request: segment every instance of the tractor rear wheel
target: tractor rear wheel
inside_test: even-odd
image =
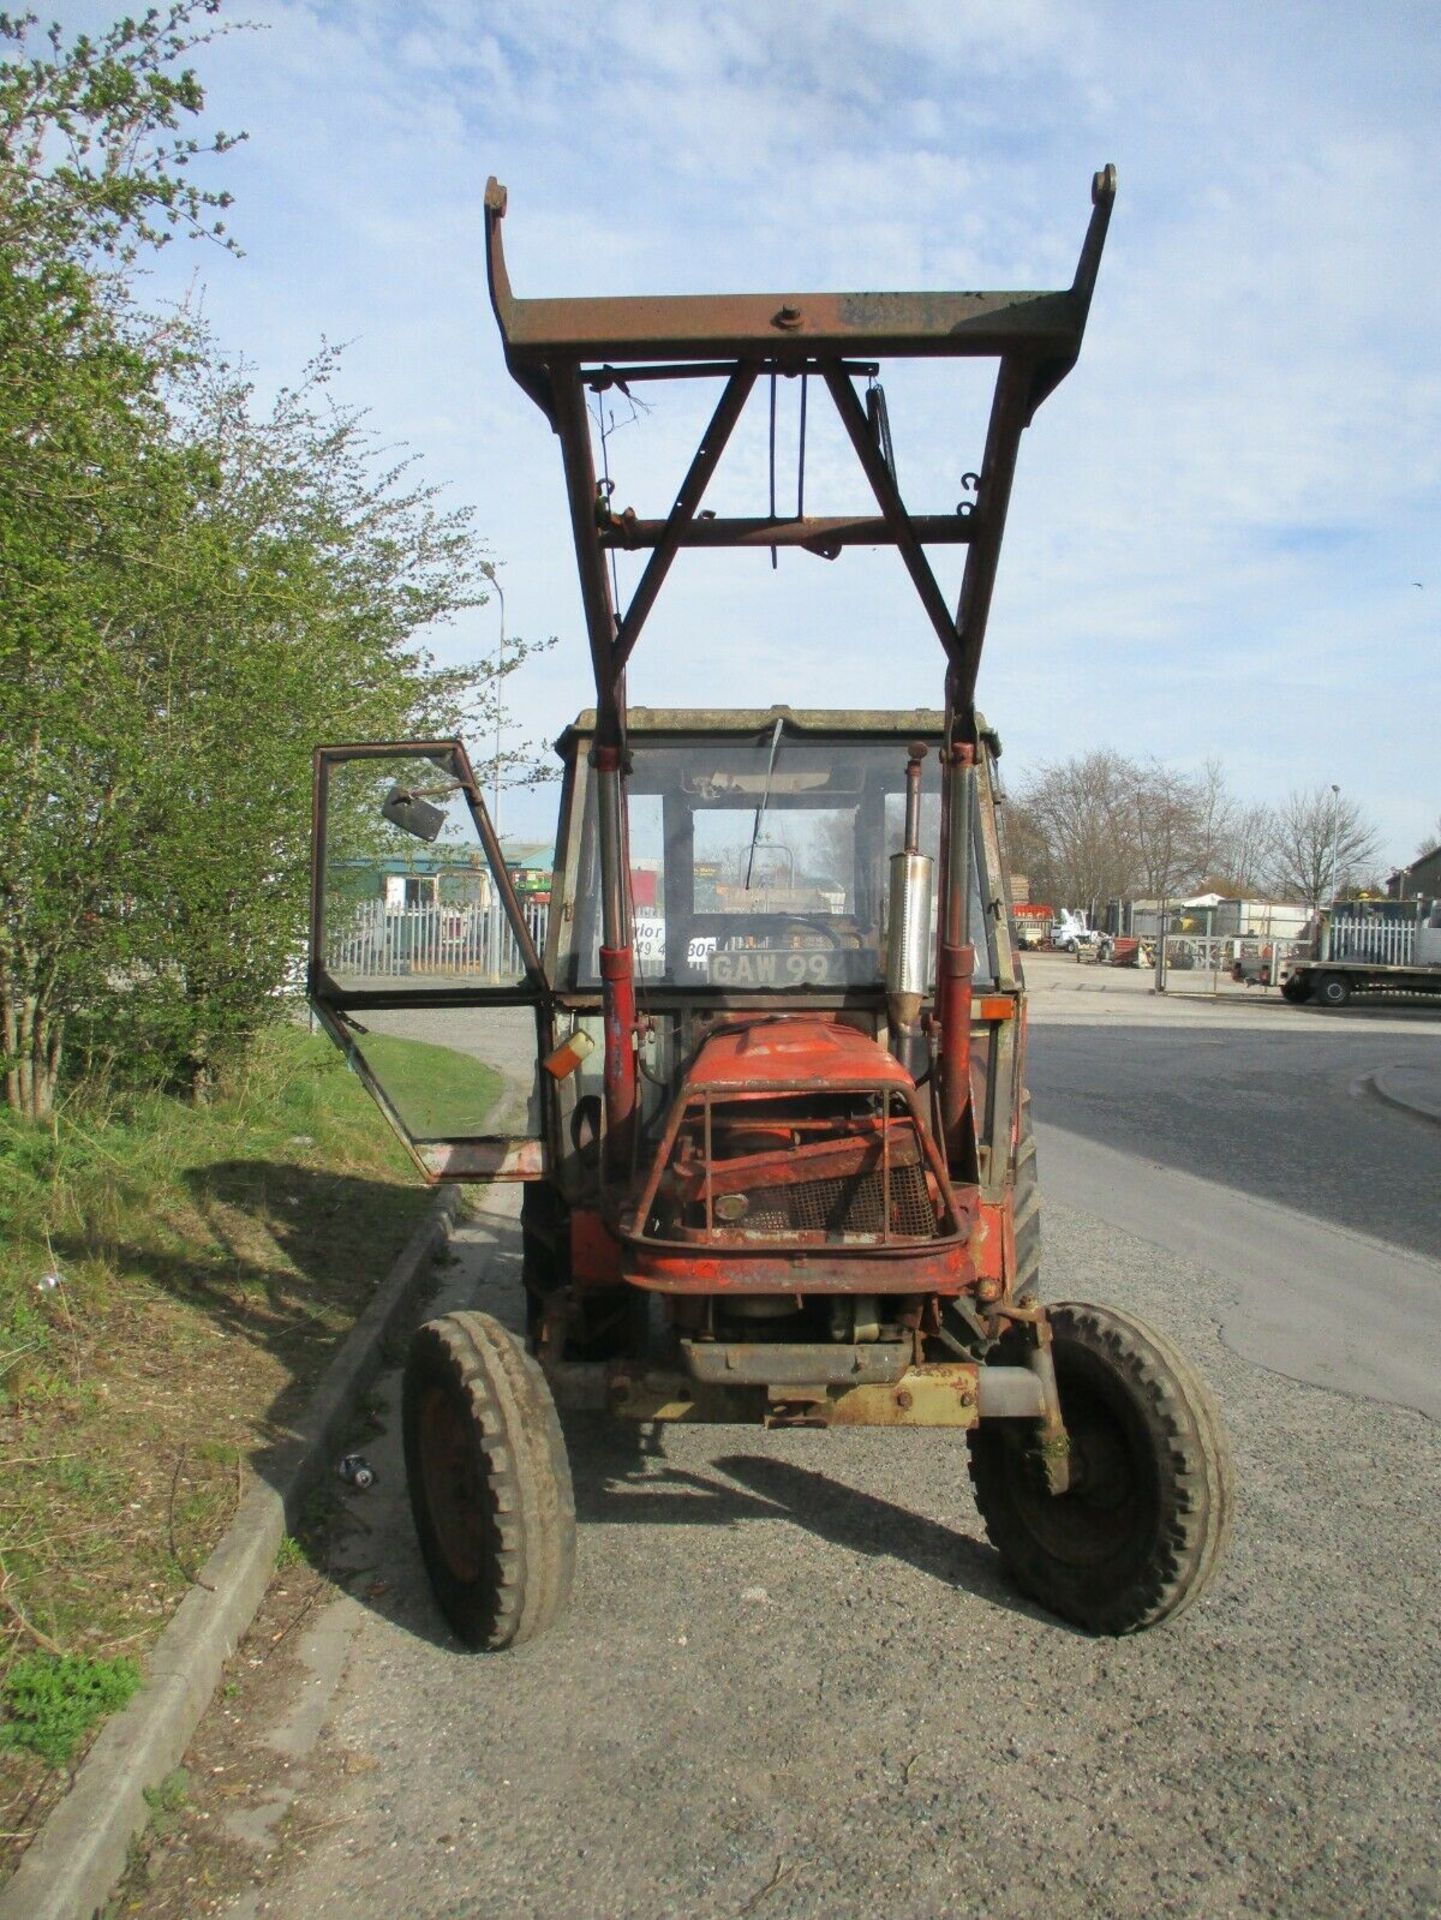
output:
[[[1022,1093],[1013,1192],[1013,1216],[1016,1268],[1012,1284],[1013,1294],[1035,1296],[1038,1290],[1041,1247],[1040,1203],[1036,1167],[1036,1151],[1031,1118],[1031,1097],[1028,1090]]]
[[[1221,1556],[1229,1530],[1231,1501],[1229,1452],[1216,1408],[1205,1385],[1169,1343],[1138,1320],[1112,1309],[1068,1302],[1048,1310],[1061,1408],[1071,1442],[1072,1483],[1065,1494],[1051,1495],[1033,1451],[1029,1423],[1007,1420],[984,1422],[969,1434],[971,1478],[986,1531],[1018,1588],[1048,1610],[1094,1633],[1121,1635],[1178,1615],[1201,1594]]]
[[[547,1383],[535,1362],[508,1331],[487,1314],[461,1311],[427,1323],[416,1332],[406,1362],[403,1385],[403,1435],[410,1500],[422,1554],[440,1609],[458,1637],[471,1647],[498,1650],[520,1644],[545,1630],[564,1609],[572,1582],[575,1540],[574,1500],[563,1437]]]

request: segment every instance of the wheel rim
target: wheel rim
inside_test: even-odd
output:
[[[1011,1456],[1012,1496],[1018,1518],[1038,1547],[1054,1561],[1079,1571],[1104,1567],[1126,1558],[1144,1558],[1159,1520],[1159,1498],[1153,1461],[1130,1410],[1087,1382],[1061,1381],[1062,1407],[1071,1443],[1072,1483],[1064,1495],[1049,1494],[1038,1468],[1014,1445]]]
[[[487,1526],[482,1468],[469,1415],[443,1387],[430,1386],[421,1400],[417,1429],[422,1484],[438,1550],[454,1577],[465,1584],[476,1581],[482,1572]]]

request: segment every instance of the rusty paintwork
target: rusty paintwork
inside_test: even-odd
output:
[[[542,1178],[545,1172],[543,1142],[533,1139],[492,1140],[417,1143],[415,1149],[425,1169],[428,1182],[433,1185],[449,1181],[527,1181]]]
[[[623,672],[675,554],[687,542],[767,547],[793,537],[826,550],[842,543],[801,525],[791,534],[759,539],[756,524],[703,522],[699,503],[757,380],[765,372],[812,377],[829,392],[881,510],[875,540],[896,546],[950,662],[949,717],[957,739],[974,739],[974,690],[1020,437],[1038,407],[1073,367],[1080,351],[1116,191],[1115,168],[1106,167],[1092,181],[1093,209],[1070,288],[1047,292],[778,293],[723,296],[521,299],[513,292],[502,246],[507,190],[492,177],[485,193],[488,286],[509,369],[560,437],[604,746],[624,743]],[[723,392],[664,521],[633,542],[651,547],[651,558],[626,610],[615,608],[601,542],[612,535],[624,544],[626,516],[611,513],[609,490],[598,485],[585,392],[625,378],[633,366],[639,378],[723,378]],[[853,381],[876,360],[894,358],[994,358],[1000,362],[980,470],[969,477],[971,512],[912,516],[870,430]],[[969,548],[959,607],[951,616],[924,553],[927,539],[963,536]]]
[[[623,1267],[625,1282],[650,1291],[679,1294],[804,1296],[835,1293],[935,1295],[949,1298],[976,1291],[976,1272],[965,1241],[935,1252],[902,1244],[888,1249],[832,1251],[782,1247],[774,1250],[733,1242],[719,1243],[712,1251],[683,1247],[663,1250],[643,1243],[628,1246]]]
[[[979,1367],[970,1363],[942,1363],[910,1367],[891,1383],[850,1386],[783,1382],[768,1386],[723,1387],[659,1370],[629,1370],[619,1363],[604,1369],[567,1368],[563,1400],[572,1405],[594,1405],[602,1380],[607,1408],[623,1418],[644,1421],[724,1422],[753,1416],[759,1405],[767,1425],[877,1426],[967,1429],[979,1421]]]
[[[580,1286],[606,1287],[620,1284],[623,1279],[623,1249],[620,1241],[597,1208],[576,1207],[571,1210],[569,1219],[570,1269],[574,1282]]]
[[[863,1425],[875,1426],[968,1428],[978,1422],[978,1377],[980,1369],[972,1363],[944,1363],[909,1368],[894,1384],[881,1386],[863,1385],[828,1394],[825,1423],[832,1426]]]
[[[848,1084],[879,1088],[914,1089],[911,1077],[893,1056],[853,1028],[817,1017],[794,1016],[743,1021],[709,1038],[685,1079],[689,1093],[758,1093],[805,1085],[826,1086]]]
[[[1025,999],[1012,952],[991,765],[1000,748],[975,711],[974,694],[1021,433],[1079,355],[1115,192],[1113,168],[1093,180],[1092,211],[1070,287],[1040,292],[804,293],[537,301],[514,296],[503,252],[506,191],[492,180],[486,192],[487,275],[509,370],[554,428],[560,449],[597,705],[560,742],[568,767],[559,831],[552,955],[582,883],[600,906],[598,994],[541,975],[520,929],[545,1055],[558,1009],[599,1023],[605,1043],[599,1094],[539,1074],[556,1219],[537,1223],[540,1243],[570,1255],[564,1280],[541,1281],[540,1355],[561,1399],[578,1392],[635,1418],[760,1417],[772,1423],[971,1426],[989,1399],[992,1414],[1034,1422],[1052,1487],[1065,1485],[1066,1458],[1044,1312],[1010,1307],[1016,1268],[1013,1183],[1020,1137]],[[894,1052],[879,1040],[898,1021],[879,986],[840,978],[776,1000],[730,992],[724,982],[639,994],[628,857],[628,731],[667,726],[690,738],[789,730],[928,740],[942,772],[933,988],[913,995]],[[945,708],[915,713],[627,714],[625,672],[674,559],[683,548],[802,549],[831,558],[858,544],[893,547],[945,656]],[[873,496],[874,511],[806,514],[800,487],[795,514],[715,518],[702,505],[717,465],[758,385],[787,376],[831,402]],[[959,497],[916,512],[901,497],[873,383],[883,358],[977,358],[998,362],[981,455],[957,459]],[[615,386],[676,379],[715,382],[713,408],[678,487],[649,518],[597,475],[589,399]],[[669,1295],[663,1323],[693,1375],[649,1372],[637,1355],[600,1366],[584,1358],[591,1293],[628,1287]],[[530,1142],[419,1142],[428,1177],[529,1177],[543,1164]],[[931,545],[965,548],[964,579],[952,610],[927,557]],[[615,604],[609,554],[620,547],[644,556],[628,605]],[[1026,1366],[979,1366],[989,1324],[1026,1350]],[[673,1040],[657,1102],[643,1051],[662,1017]],[[350,1006],[316,975],[330,1031],[347,1046]],[[377,995],[380,1004],[473,1005],[469,994]],[[504,896],[509,887],[477,788],[473,808]],[[583,821],[595,821],[599,873],[578,874]],[[984,927],[970,925],[973,877],[979,869]],[[608,1339],[627,1320],[600,1302]],[[604,1111],[604,1127],[581,1125],[587,1103]],[[757,835],[771,773],[756,786]],[[324,829],[324,777],[317,780],[317,832]],[[994,962],[977,980],[977,946]]]
[[[986,1418],[1043,1418],[1042,1392],[1031,1370],[1013,1365],[937,1364],[902,1368],[884,1382],[847,1383],[827,1380],[759,1379],[762,1349],[757,1345],[755,1378],[729,1385],[710,1377],[700,1379],[670,1370],[639,1368],[628,1362],[594,1363],[551,1361],[545,1369],[558,1405],[570,1411],[609,1411],[627,1419],[700,1424],[763,1420],[772,1425],[793,1424],[816,1426],[876,1425],[965,1429]]]
[[[626,1278],[653,1289],[674,1292],[961,1292],[975,1281],[964,1243],[976,1196],[956,1192],[904,1066],[868,1036],[832,1021],[793,1014],[741,1022],[709,1036],[683,1079],[637,1206],[620,1226]],[[878,1176],[884,1197],[878,1231],[848,1233],[826,1228],[755,1231],[739,1213],[726,1222],[725,1199],[761,1189],[774,1198],[811,1182],[852,1180],[865,1175]],[[898,1175],[922,1179],[933,1210],[928,1231],[894,1226],[890,1198]],[[819,1096],[847,1096],[874,1103],[878,1111],[837,1120],[832,1132],[819,1117]],[[712,1147],[718,1111],[736,1138],[735,1151],[721,1158]],[[701,1226],[662,1228],[657,1219],[689,1210],[704,1215]]]
[[[912,1362],[914,1340],[882,1340],[826,1346],[786,1341],[682,1340],[679,1346],[688,1376],[703,1384],[730,1387],[789,1384],[852,1387],[862,1385],[892,1384],[900,1380]]]

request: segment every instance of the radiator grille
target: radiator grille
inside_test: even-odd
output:
[[[816,1232],[833,1234],[880,1235],[885,1229],[883,1176],[879,1169],[852,1178],[825,1178],[771,1188],[756,1196],[743,1224],[750,1233]],[[904,1164],[891,1169],[891,1233],[906,1237],[934,1238],[939,1230],[922,1167]]]

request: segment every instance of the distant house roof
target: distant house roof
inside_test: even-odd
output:
[[[1403,898],[1419,894],[1434,898],[1441,890],[1441,845],[1420,856],[1408,866],[1397,870],[1387,877],[1387,892],[1394,898]]]
[[[450,872],[483,870],[486,864],[482,848],[449,843],[417,846],[344,859],[331,864],[369,869],[384,874],[431,875]]]
[[[508,867],[549,870],[554,868],[554,846],[552,842],[541,842],[502,840],[501,844],[503,857]]]

